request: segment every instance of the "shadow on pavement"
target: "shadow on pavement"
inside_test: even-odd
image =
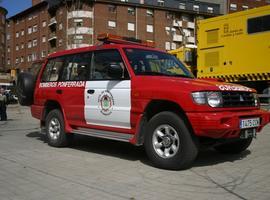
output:
[[[219,153],[213,149],[206,149],[208,150],[204,150],[200,151],[193,165],[193,167],[198,167],[215,165],[221,163],[228,162],[232,162],[244,159],[245,158],[249,155],[251,154],[251,152],[250,150],[246,150],[239,154],[223,154]]]
[[[103,139],[96,138],[80,135],[75,135],[74,139],[70,147],[70,148],[82,151],[103,155],[115,157],[131,161],[136,161],[138,160],[147,165],[151,165],[151,164],[147,157],[143,147],[134,146],[128,143],[121,142]],[[226,162],[232,162],[236,161],[241,160],[248,156],[251,152],[247,150],[239,154],[234,155],[228,154],[221,154],[212,149],[207,149],[199,152],[197,158],[191,167],[198,167],[209,166],[218,164]],[[45,135],[37,131],[36,132],[32,132],[26,135],[28,137],[35,138],[47,144]]]

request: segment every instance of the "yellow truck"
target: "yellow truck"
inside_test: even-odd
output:
[[[218,78],[228,82],[236,82],[256,89],[258,93],[270,95],[270,6],[266,6],[258,8],[203,20],[199,20],[197,23],[198,44],[197,53],[197,78]]]

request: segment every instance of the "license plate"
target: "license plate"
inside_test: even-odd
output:
[[[240,120],[240,128],[242,129],[251,128],[258,127],[260,124],[260,118],[253,118],[251,119],[244,119]]]
[[[250,129],[242,130],[240,134],[240,139],[243,139],[252,138],[250,137],[255,138],[256,136],[256,129],[254,128],[252,129]]]

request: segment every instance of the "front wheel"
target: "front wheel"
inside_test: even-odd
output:
[[[175,170],[184,169],[188,168],[192,164],[196,157],[198,152],[198,149],[192,136],[183,119],[176,114],[172,112],[164,111],[154,116],[149,122],[147,126],[147,130],[145,134],[145,142],[144,144],[146,152],[149,158],[156,167],[167,169],[171,169]]]
[[[238,154],[246,150],[250,145],[253,139],[254,138],[249,138],[245,139],[240,139],[236,141],[219,145],[214,147],[218,152],[228,154]]]
[[[64,121],[62,113],[57,109],[50,111],[46,118],[46,135],[48,142],[49,145],[55,147],[64,147],[69,145],[71,141],[73,135],[69,134],[66,134],[64,130]]]

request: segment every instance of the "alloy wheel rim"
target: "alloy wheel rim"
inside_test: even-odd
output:
[[[175,156],[179,149],[180,144],[180,140],[176,130],[171,126],[166,124],[162,125],[159,126],[159,127],[155,129],[152,139],[152,144],[154,149],[158,156],[162,157],[163,158],[170,158],[174,156]]]
[[[49,130],[48,130],[50,138],[54,140],[57,140],[59,138],[60,134],[60,130],[61,126],[59,120],[56,118],[52,118],[50,121],[49,126]]]

